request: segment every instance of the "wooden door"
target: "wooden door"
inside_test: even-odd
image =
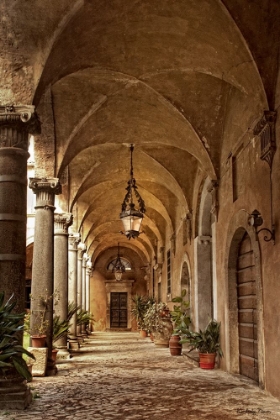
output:
[[[110,318],[110,327],[113,328],[127,328],[127,293],[125,292],[111,292]]]
[[[256,288],[255,271],[254,256],[249,236],[245,234],[240,244],[237,267],[237,286],[238,308],[238,321],[239,343],[239,358],[240,374],[250,378],[258,382],[258,346],[257,315],[257,303]]]

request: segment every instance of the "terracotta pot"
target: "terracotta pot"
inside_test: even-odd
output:
[[[180,336],[178,335],[173,335],[170,337],[169,344],[170,352],[171,356],[180,356],[182,353],[182,345],[180,342]]]
[[[143,330],[140,330],[140,337],[142,338],[146,338],[147,336],[147,331]]]
[[[199,362],[200,368],[205,369],[214,369],[215,365],[215,363],[216,353],[199,353]]]
[[[52,349],[52,359],[55,363],[57,355],[58,351],[58,349]]]
[[[46,335],[43,335],[39,336],[31,336],[32,347],[36,348],[40,348],[45,347],[45,345]]]

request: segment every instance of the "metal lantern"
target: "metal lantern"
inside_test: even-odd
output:
[[[133,174],[133,163],[132,158],[134,147],[131,143],[130,149],[131,153],[131,161],[130,178],[128,182],[127,191],[124,200],[122,204],[122,210],[120,214],[120,217],[123,223],[124,229],[124,233],[128,239],[137,238],[141,232],[140,231],[142,221],[146,210],[144,201],[140,195],[137,188],[136,181]],[[138,204],[138,208],[135,208],[136,204],[135,203],[136,201]]]
[[[125,272],[125,267],[122,263],[121,259],[119,255],[119,243],[118,245],[118,255],[113,268],[112,271],[114,273],[115,277],[116,280],[119,281],[121,280],[123,272]]]

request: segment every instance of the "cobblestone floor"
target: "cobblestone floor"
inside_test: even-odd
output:
[[[112,419],[131,420],[145,419],[158,420],[166,419],[183,420],[280,420],[280,402],[266,394],[249,380],[237,376],[233,376],[219,370],[207,371],[201,369],[185,355],[178,357],[170,357],[169,349],[156,347],[149,339],[142,339],[135,333],[94,333],[92,337],[84,342],[79,352],[74,354],[71,359],[58,364],[58,375],[54,377],[34,378],[31,384],[34,399],[32,405],[23,411],[0,410],[0,420],[24,420],[59,419],[108,420]]]

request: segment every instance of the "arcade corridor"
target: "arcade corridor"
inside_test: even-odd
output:
[[[84,342],[79,353],[73,354],[73,358],[58,365],[59,373],[54,377],[34,378],[31,384],[34,397],[33,403],[25,411],[17,412],[12,410],[0,411],[0,420],[64,420],[68,419],[99,420],[119,419],[124,420],[161,420],[165,419],[190,420],[280,420],[280,402],[258,388],[254,382],[241,376],[234,376],[220,370],[206,371],[198,368],[196,363],[190,360],[187,356],[171,357],[168,348],[156,348],[149,338],[140,339],[138,333],[103,332],[94,334]]]

